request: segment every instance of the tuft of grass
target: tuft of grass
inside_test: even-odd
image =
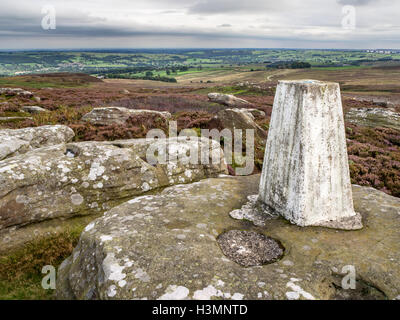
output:
[[[57,269],[60,264],[71,254],[78,241],[83,228],[83,226],[81,226],[50,237],[30,242],[22,248],[15,251],[11,254],[0,257],[0,300],[13,300],[17,299],[30,300],[35,300],[52,299],[54,294],[54,290],[44,290],[41,285],[42,278],[46,275],[41,273],[43,266],[48,265],[52,265]]]
[[[0,116],[3,117],[32,117],[32,115],[28,113],[24,112],[16,111],[18,112],[7,111],[5,112],[0,112]]]
[[[233,85],[231,86],[223,86],[211,87],[200,89],[196,91],[194,91],[194,93],[203,94],[207,94],[212,92],[216,92],[226,94],[238,95],[249,96],[260,96],[273,95],[274,93],[272,87],[271,89],[267,88],[259,88],[251,86],[252,85],[246,86]]]
[[[33,116],[33,125],[36,126],[48,125],[63,124],[67,125],[73,123],[79,122],[84,115],[94,109],[90,106],[78,108],[69,107],[65,106],[59,106],[56,110],[48,112],[39,113]]]
[[[21,123],[25,122],[26,121],[30,121],[25,118],[21,117],[22,118],[5,119],[0,119],[0,124],[4,125],[2,124],[8,125],[13,124],[17,126]]]

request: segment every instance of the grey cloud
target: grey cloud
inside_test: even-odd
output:
[[[279,8],[283,9],[288,0],[273,1],[269,0],[251,0],[243,1],[221,0],[202,0],[193,5],[188,8],[188,13],[193,14],[215,14],[236,12],[243,13],[259,13],[273,11],[278,10]]]
[[[177,10],[166,10],[164,11],[159,12],[162,14],[172,14],[179,13],[179,11]]]
[[[139,39],[148,46],[192,47],[223,46],[239,47],[252,45],[262,47],[268,46],[283,47],[326,47],[332,44],[338,47],[360,47],[378,43],[383,47],[400,48],[400,34],[395,29],[398,24],[399,1],[389,0],[328,0],[320,7],[321,2],[317,0],[292,1],[288,0],[269,1],[265,0],[137,0],[116,0],[112,3],[105,0],[95,0],[84,2],[74,10],[77,0],[71,0],[66,7],[57,6],[60,1],[54,0],[57,10],[57,30],[41,30],[42,13],[39,6],[34,6],[30,0],[1,0],[0,11],[0,48],[27,45],[34,40],[43,47],[52,46],[56,43],[65,43],[75,47],[81,45],[97,47],[110,42],[110,46],[140,46]],[[357,29],[351,34],[342,34],[340,28],[342,14],[340,4],[351,4],[361,6],[357,11]],[[123,13],[136,10],[138,6],[150,15],[147,22],[144,18],[141,25],[133,19],[118,20]],[[174,21],[170,14],[180,13],[179,21]],[[89,4],[101,9],[98,13]],[[236,27],[232,29],[230,24],[225,22],[230,22]],[[206,22],[199,23],[200,18]],[[167,24],[163,20],[172,22]]]
[[[345,5],[351,5],[358,6],[367,5],[371,3],[376,3],[380,1],[378,0],[340,0],[336,1],[340,4]]]

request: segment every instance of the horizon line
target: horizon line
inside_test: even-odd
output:
[[[331,50],[350,51],[380,50],[400,50],[400,48],[355,48],[351,49],[347,48],[297,48],[293,47],[289,48],[279,47],[220,47],[161,47],[158,48],[148,47],[133,48],[117,47],[115,48],[35,48],[13,49],[15,48],[0,49],[0,52],[9,52],[44,51],[91,51],[114,50],[316,50],[327,51]]]

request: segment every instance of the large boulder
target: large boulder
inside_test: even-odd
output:
[[[259,175],[242,177],[225,177],[204,180],[195,183],[170,187],[158,194],[139,197],[113,208],[87,226],[71,256],[63,262],[58,271],[57,284],[57,296],[61,299],[327,299],[360,298],[392,299],[400,296],[400,200],[373,189],[354,186],[355,209],[363,215],[365,228],[358,231],[340,231],[318,227],[299,227],[288,223],[282,218],[264,217],[257,227],[251,223],[251,213],[246,220],[232,219],[229,214],[236,209],[245,208],[249,211],[258,193]],[[284,249],[283,257],[263,266],[242,267],[240,258],[251,258],[261,240],[270,253],[277,249],[276,242]],[[354,266],[357,280],[355,290],[345,290],[341,288],[341,282],[348,265]],[[222,250],[233,253],[231,257],[225,256]]]
[[[34,149],[45,147],[68,142],[71,141],[75,134],[74,134],[73,130],[66,126],[60,125],[50,125],[48,126],[33,127],[21,129],[4,129],[0,130],[0,160],[10,157],[25,153]]]
[[[105,107],[103,108],[96,108],[82,117],[82,121],[83,120],[95,125],[111,125],[115,124],[120,125],[124,125],[130,117],[134,117],[143,116],[152,118],[155,120],[159,119],[165,123],[171,118],[171,114],[168,112],[163,112],[151,110],[134,109],[130,109],[122,107]]]
[[[265,146],[266,141],[267,137],[267,132],[260,127],[255,121],[255,117],[251,110],[244,108],[235,108],[229,109],[220,110],[211,122],[216,122],[216,126],[220,128],[220,129],[225,128],[229,129],[233,132],[234,129],[238,129],[243,130],[250,129],[254,130],[255,141],[261,145]],[[243,133],[243,137],[245,137],[245,133]]]
[[[388,109],[378,108],[351,108],[346,113],[345,117],[348,122],[356,124],[361,126],[374,127],[383,127],[395,129],[400,131],[400,113],[398,113]]]
[[[210,101],[230,107],[239,107],[251,105],[251,103],[243,99],[235,97],[234,95],[225,94],[217,93],[210,93],[209,92],[208,97]]]
[[[218,175],[227,171],[223,153],[218,142],[203,138],[196,141],[182,137],[173,139],[144,139],[110,142],[88,142],[61,144],[55,146],[37,149],[26,154],[0,161],[0,230],[16,226],[20,227],[28,224],[61,217],[68,218],[76,216],[100,213],[130,198],[160,188],[176,184],[186,183]],[[187,160],[188,154],[198,154],[210,145],[209,159],[197,164]],[[146,156],[150,147],[154,148],[154,157]],[[167,155],[166,161],[162,158],[163,154]],[[178,155],[176,159],[170,158],[174,155]]]

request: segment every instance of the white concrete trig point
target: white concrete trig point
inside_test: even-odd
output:
[[[362,228],[361,216],[354,211],[348,163],[345,132],[340,90],[338,83],[323,82],[312,80],[300,80],[298,81],[280,81],[277,87],[268,136],[260,185],[259,200],[270,210],[281,215],[293,223],[302,226],[322,226],[350,230]]]

